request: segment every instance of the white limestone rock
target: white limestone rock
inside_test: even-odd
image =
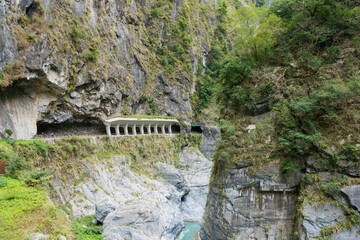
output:
[[[107,197],[99,201],[95,206],[96,210],[96,219],[98,222],[103,223],[107,215],[115,210],[117,206],[117,203],[112,198],[108,197]]]
[[[49,238],[49,236],[41,233],[37,233],[33,234],[33,235],[31,239],[36,240],[45,240]]]
[[[190,189],[189,193],[185,196],[184,196],[181,208],[182,213],[185,220],[190,221],[201,222],[202,217],[205,210],[206,200],[207,200],[208,188],[211,174],[211,170],[213,163],[206,158],[200,151],[194,148],[186,148],[179,156],[179,168],[183,174],[186,182]]]

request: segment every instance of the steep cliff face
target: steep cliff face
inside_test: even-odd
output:
[[[257,129],[247,130],[241,133],[235,133],[232,139],[240,137],[240,140],[231,142],[237,146],[237,153],[233,155],[222,143],[215,156],[215,164],[213,169],[212,182],[210,187],[206,209],[203,220],[201,234],[201,239],[290,239],[292,232],[296,209],[298,191],[300,176],[300,171],[295,171],[291,177],[286,178],[282,176],[281,163],[275,158],[269,158],[271,152],[275,146],[272,140],[274,132],[269,125],[262,121],[268,122],[269,120],[256,121],[257,125],[249,125],[258,127]],[[227,137],[225,133],[224,140],[226,141]]]
[[[1,91],[0,102],[1,114],[0,131],[9,128],[13,129],[15,138],[30,138],[37,133],[36,124],[41,125],[78,122],[89,124],[98,124],[100,118],[113,114],[159,114],[190,119],[192,115],[190,96],[194,91],[198,65],[205,67],[205,59],[210,47],[216,21],[216,6],[210,1],[127,1],[123,0],[105,1],[57,1],[23,0],[21,1],[0,1],[0,79]]]

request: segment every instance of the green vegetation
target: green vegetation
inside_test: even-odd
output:
[[[0,159],[6,159],[7,161],[6,172],[7,176],[16,179],[22,180],[29,186],[42,185],[46,185],[50,179],[49,177],[50,173],[57,172],[67,175],[72,173],[73,169],[82,163],[78,162],[80,158],[84,158],[90,155],[95,149],[95,145],[90,143],[89,139],[73,137],[71,138],[65,138],[57,140],[55,144],[51,144],[45,141],[36,140],[28,141],[13,141],[11,145],[5,140],[0,140]]]
[[[327,202],[336,201],[331,197],[343,187],[354,184],[342,177],[350,168],[359,171],[359,149],[355,146],[360,142],[359,135],[360,77],[360,60],[359,56],[360,46],[359,30],[360,22],[360,5],[357,1],[315,0],[300,1],[294,0],[278,0],[273,3],[270,9],[265,9],[265,1],[241,1],[241,6],[229,20],[231,24],[227,30],[236,36],[233,50],[221,58],[215,78],[215,95],[221,114],[220,127],[223,136],[216,154],[212,178],[221,189],[222,172],[235,167],[240,163],[249,165],[253,173],[261,163],[263,165],[271,161],[279,161],[282,177],[286,178],[294,176],[309,167],[306,161],[309,156],[315,157],[314,171],[325,171],[340,175],[331,180],[325,179],[317,180],[313,173],[303,175],[298,202],[298,219],[300,222],[303,201],[310,198],[315,202],[320,202],[323,197]],[[359,215],[343,207],[346,212],[346,221],[336,226],[340,229],[347,229],[351,226],[359,223]],[[272,119],[256,120],[252,117],[272,110]],[[245,128],[251,124],[256,124],[256,129],[249,131]],[[265,112],[258,110],[266,108]]]
[[[51,202],[48,199],[45,192],[31,187],[26,187],[18,180],[0,177],[0,182],[6,181],[8,185],[0,187],[0,236],[5,240],[23,239],[30,237],[34,233],[39,232],[50,235],[50,239],[56,239],[57,236],[62,235],[71,240],[73,236],[69,224],[65,217],[57,207],[53,206]]]
[[[75,240],[82,240],[86,239],[87,240],[101,240],[102,238],[101,234],[103,230],[101,225],[93,225],[92,220],[96,217],[87,217],[82,219],[78,219],[72,222],[72,228],[75,235]]]
[[[0,188],[8,186],[7,185],[7,179],[4,177],[0,176]]]
[[[50,235],[50,239],[55,239],[61,235],[65,236],[69,239],[101,239],[102,226],[90,224],[93,218],[78,219],[72,222],[71,226],[59,209],[51,203],[47,196],[48,192],[51,197],[57,196],[55,191],[49,188],[53,180],[60,180],[63,187],[74,186],[88,177],[83,168],[84,161],[97,162],[105,162],[114,168],[114,157],[118,155],[124,156],[133,172],[153,177],[157,177],[156,165],[158,161],[176,165],[178,161],[178,153],[181,149],[181,145],[190,142],[190,146],[197,147],[201,141],[201,135],[179,136],[171,138],[160,135],[144,136],[137,136],[122,138],[112,138],[106,137],[97,140],[101,147],[97,147],[86,138],[79,138],[75,137],[59,139],[52,143],[38,140],[24,141],[12,141],[10,145],[7,140],[0,140],[0,159],[7,159],[6,177],[0,177],[0,218],[5,220],[0,222],[0,236],[7,240],[28,238],[34,233],[39,232]],[[71,215],[71,206],[65,206],[64,211]]]
[[[312,152],[321,152],[335,141],[334,137],[338,139],[340,134],[344,139],[358,118],[355,110],[359,103],[360,86],[358,77],[360,62],[354,49],[359,49],[360,45],[357,34],[359,26],[359,9],[354,2],[330,1],[284,1],[280,0],[275,2],[269,10],[264,7],[256,7],[256,3],[244,2],[242,7],[238,9],[231,21],[236,38],[234,49],[224,57],[219,67],[216,89],[216,97],[221,106],[222,117],[235,127],[229,137],[228,142],[236,141],[237,133],[252,121],[234,121],[234,117],[239,112],[245,115],[254,115],[258,103],[266,102],[271,110],[277,113],[277,117],[272,124],[275,128],[277,154],[285,160],[282,165],[284,175],[289,175],[289,169],[295,168],[293,164],[300,165],[302,160]],[[336,169],[339,161],[335,158],[345,159],[345,153],[340,156],[334,155],[328,166],[332,170]],[[327,130],[332,126],[339,126],[340,121],[347,127],[335,127],[331,133]],[[342,54],[342,48],[353,49],[347,54]],[[233,156],[229,151],[225,150],[222,154]],[[347,64],[343,65],[339,62],[340,57]],[[223,128],[223,134],[226,140],[227,133]],[[349,144],[357,142],[355,137]],[[337,148],[343,148],[338,143]],[[354,161],[354,157],[348,159]]]
[[[162,135],[138,136],[120,138],[106,142],[101,150],[95,153],[94,157],[89,157],[88,161],[108,161],[113,157],[117,155],[121,155],[125,156],[127,161],[129,164],[132,171],[140,174],[144,174],[152,178],[157,175],[156,167],[156,163],[160,162],[177,165],[178,163],[178,153],[182,144],[189,142],[193,147],[197,147],[201,141],[201,135],[191,135],[185,137],[179,134],[174,138],[170,138]]]
[[[198,78],[196,84],[196,91],[192,98],[192,103],[195,115],[198,115],[202,113],[202,111],[208,107],[213,99],[214,94],[216,90],[216,84],[219,80],[219,75],[221,67],[220,63],[224,59],[225,55],[228,51],[228,46],[225,40],[228,38],[228,34],[227,27],[229,19],[228,14],[228,7],[226,2],[220,2],[216,12],[217,20],[216,24],[215,37],[211,44],[211,48],[207,57],[207,61],[206,68],[204,74],[202,68],[199,69],[198,74]]]
[[[105,118],[106,120],[119,117],[120,118],[128,118],[145,119],[174,119],[174,117],[164,116],[148,115],[117,115],[108,117]]]

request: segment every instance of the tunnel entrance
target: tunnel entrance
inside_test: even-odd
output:
[[[203,129],[202,131],[201,126],[200,124],[191,124],[191,132],[194,133],[203,133]]]
[[[176,133],[174,134],[179,133],[180,133],[180,126],[178,125],[172,125],[171,128],[172,133]]]
[[[67,136],[87,136],[102,135],[106,135],[106,130],[104,125],[100,124],[85,122],[77,122],[71,123],[67,122],[54,124],[55,123],[46,123],[37,121],[37,136],[45,138],[51,138]],[[111,131],[115,133],[115,129],[111,127]]]

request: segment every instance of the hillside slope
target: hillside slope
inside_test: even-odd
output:
[[[222,141],[216,154],[209,196],[201,234],[204,239],[357,239],[360,220],[359,208],[355,204],[358,200],[360,156],[359,122],[360,96],[360,75],[359,7],[357,1],[315,1],[278,0],[274,2],[269,10],[245,3],[234,17],[234,30],[238,34],[234,50],[225,56],[221,65],[217,96],[221,106]]]

